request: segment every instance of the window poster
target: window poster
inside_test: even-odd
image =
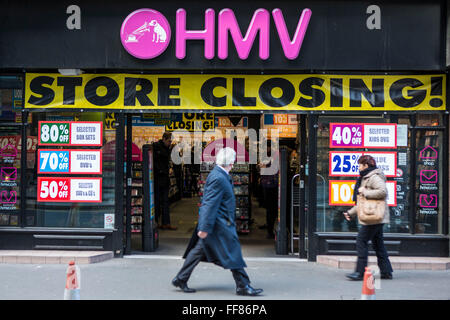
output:
[[[440,186],[441,175],[439,163],[439,159],[441,150],[434,144],[420,146],[417,151],[417,162],[416,183],[417,209],[416,208],[417,219],[416,232],[421,233],[437,233],[438,216],[439,210],[440,200],[439,184]]]

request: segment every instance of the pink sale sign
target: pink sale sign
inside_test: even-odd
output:
[[[336,123],[330,123],[330,148],[344,147],[349,148],[363,148],[363,135],[364,133],[363,128],[363,124]]]

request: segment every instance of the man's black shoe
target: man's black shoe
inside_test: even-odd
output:
[[[354,273],[346,274],[346,277],[351,280],[358,281],[363,280],[363,275],[361,273],[357,272],[352,272]]]
[[[263,292],[263,289],[255,289],[250,286],[251,285],[246,285],[245,287],[239,288],[236,289],[236,293],[237,295],[250,296],[254,296],[258,295]]]
[[[183,292],[188,293],[192,293],[196,292],[196,290],[188,287],[186,282],[182,281],[176,277],[172,280],[172,284],[176,287],[179,287]]]
[[[393,279],[392,273],[381,273],[381,279]]]

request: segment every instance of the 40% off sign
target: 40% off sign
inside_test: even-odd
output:
[[[347,123],[330,123],[330,141],[329,148],[397,148],[397,124],[383,123],[363,123],[359,124]]]
[[[330,136],[331,134],[330,143],[330,148],[343,147],[348,147],[357,148],[363,147],[363,124],[346,124],[330,123]]]

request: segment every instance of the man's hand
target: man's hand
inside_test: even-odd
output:
[[[345,212],[343,213],[346,220],[348,221],[352,220],[351,219],[349,215],[348,212]]]
[[[199,231],[197,234],[199,238],[203,239],[207,237],[208,233],[203,231]]]

